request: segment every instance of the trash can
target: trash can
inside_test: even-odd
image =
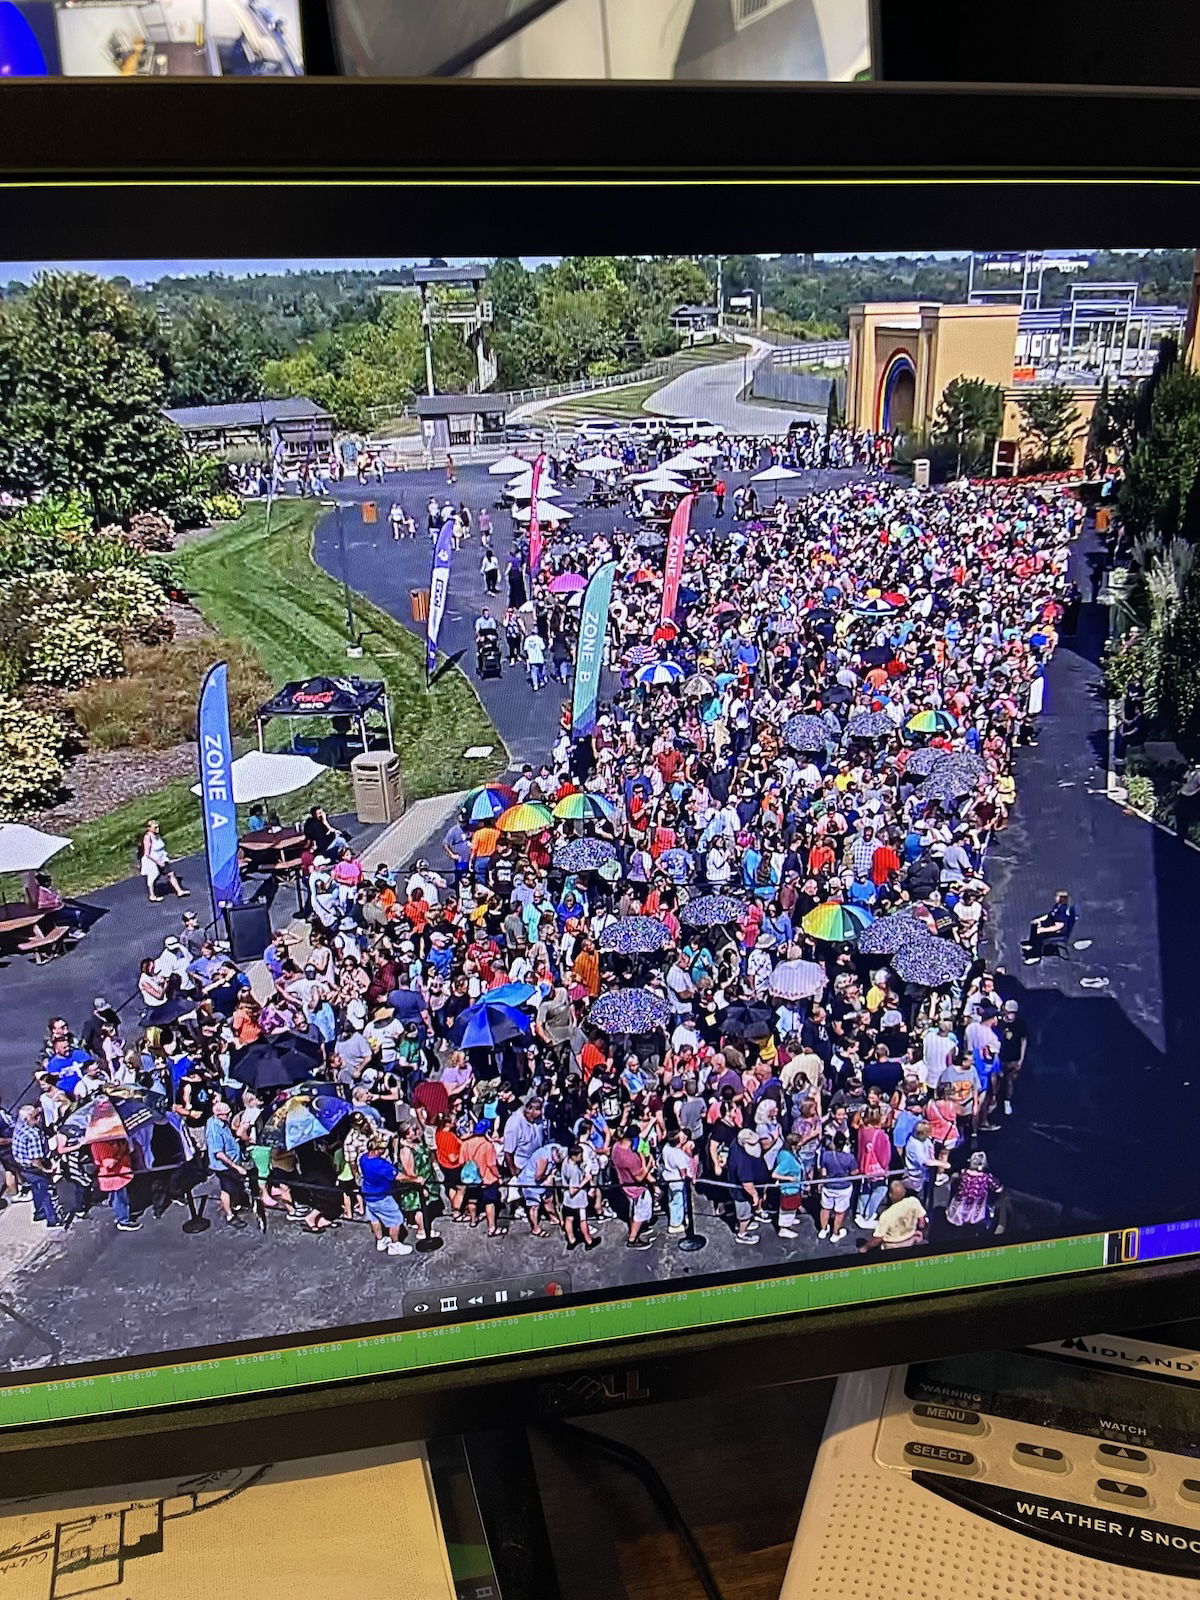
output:
[[[370,500],[365,500],[361,502],[361,515],[363,524],[375,524],[377,521],[377,502]]]
[[[410,600],[411,620],[416,623],[424,623],[428,621],[430,597],[428,589],[412,588],[410,592]]]
[[[351,762],[351,774],[356,814],[359,821],[365,823],[391,822],[400,816],[404,809],[401,764],[398,756],[392,751],[369,751],[354,756]]]
[[[927,490],[930,485],[930,461],[926,458],[918,458],[913,461],[913,483],[915,488],[919,490]]]

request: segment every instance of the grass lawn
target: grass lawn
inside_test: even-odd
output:
[[[397,748],[402,760],[406,798],[410,801],[483,782],[504,766],[503,745],[469,682],[457,671],[447,672],[428,693],[425,688],[423,646],[404,626],[359,597],[355,609],[365,633],[363,658],[350,662],[346,657],[341,589],[311,559],[311,542],[318,506],[290,501],[275,505],[268,539],[265,506],[251,506],[240,520],[223,526],[180,550],[174,559],[175,571],[201,612],[223,634],[252,642],[272,682],[351,671],[387,682]],[[202,848],[202,831],[198,801],[189,791],[190,780],[181,780],[73,830],[74,848],[55,860],[55,879],[65,892],[78,893],[130,875],[135,869],[134,849],[146,818],[157,816],[173,856],[184,856]],[[276,801],[282,814],[320,802],[337,811],[351,809],[349,774],[330,772],[299,794]],[[495,769],[462,759],[462,750],[481,743],[497,747]],[[235,738],[239,751],[251,747],[250,729]]]

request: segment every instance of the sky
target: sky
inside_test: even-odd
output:
[[[194,258],[171,260],[140,259],[107,261],[78,260],[46,262],[0,261],[0,283],[13,281],[28,282],[45,267],[69,268],[107,278],[122,276],[137,284],[155,281],[164,277],[214,273],[232,276],[285,273],[300,266],[307,270],[385,270],[414,265],[420,258],[326,257],[280,258]],[[886,252],[817,252],[817,259],[835,261],[857,255],[862,259],[890,259],[897,256],[918,257],[945,260],[965,255],[967,251],[898,250]],[[520,258],[530,270],[543,263],[556,263],[561,257],[528,256]],[[450,265],[466,265],[489,257],[445,257]],[[1055,255],[1092,254],[1096,247],[1087,246],[1074,251],[1054,250]]]
[[[136,283],[151,282],[166,276],[178,276],[212,272],[234,276],[283,273],[302,265],[306,270],[382,270],[414,265],[418,258],[341,257],[337,258],[306,257],[299,259],[226,259],[204,258],[169,260],[150,260],[144,259],[107,261],[81,260],[46,262],[0,261],[0,282],[18,281],[29,282],[37,272],[48,266],[66,267],[104,277],[124,276]],[[932,255],[939,259],[949,259],[964,252],[899,251],[873,253],[878,257],[900,255]],[[530,256],[519,258],[530,270],[545,262],[557,262],[561,257]],[[445,257],[451,265],[463,265],[480,258]],[[839,259],[850,253],[822,254],[819,259]]]

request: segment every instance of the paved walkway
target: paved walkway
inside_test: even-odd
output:
[[[703,419],[738,434],[777,435],[785,432],[790,418],[787,410],[738,397],[748,382],[756,362],[773,347],[755,339],[749,354],[731,361],[695,367],[677,377],[651,395],[644,405],[644,410],[660,415]]]
[[[1046,1161],[1065,1173],[1079,1223],[1101,1216],[1117,1224],[1166,1215],[1189,1203],[1175,1160],[1175,1130],[1192,1121],[1200,1082],[1182,1033],[1196,987],[1190,955],[1195,943],[1195,907],[1200,899],[1200,856],[1106,798],[1106,709],[1098,664],[1109,624],[1106,607],[1084,606],[1076,639],[1064,641],[1050,668],[1038,746],[1018,756],[1018,801],[1010,827],[996,839],[988,861],[996,912],[991,930],[1005,994],[1017,998],[1033,1035],[1014,1117],[1005,1120],[991,1146],[995,1171],[1018,1192],[1044,1193]],[[1069,889],[1080,912],[1070,959],[1025,966],[1019,946],[1032,918],[1048,909],[1058,888]],[[1073,556],[1076,580],[1087,594],[1087,559],[1097,545],[1090,533],[1080,539]],[[1200,1214],[1193,1197],[1188,1215]]]

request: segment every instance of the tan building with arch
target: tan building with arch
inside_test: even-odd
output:
[[[1002,387],[1005,397],[1002,438],[1019,439],[1021,421],[1019,398],[1032,381],[1032,371],[1018,375],[1014,365],[1020,310],[1015,304],[966,305],[919,302],[876,302],[850,307],[850,346],[845,413],[848,425],[869,431],[927,433],[932,426],[942,394],[949,383],[960,376]],[[1077,466],[1082,464],[1088,423],[1099,392],[1096,385],[1072,386],[1080,418],[1073,444]]]
[[[852,427],[876,431],[926,431],[931,424],[944,389],[956,377],[976,378],[1009,389],[1013,382],[1019,310],[1015,305],[944,305],[936,302],[865,303],[850,308],[850,347],[845,418]]]

